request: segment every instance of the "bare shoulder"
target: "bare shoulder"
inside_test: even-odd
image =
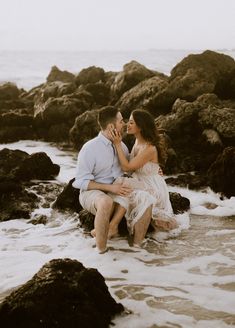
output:
[[[157,152],[157,150],[155,146],[150,144],[148,145],[147,145],[145,149],[146,149],[146,151],[150,152],[148,153],[156,154]]]

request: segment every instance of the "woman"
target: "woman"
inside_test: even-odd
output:
[[[158,174],[160,164],[164,163],[165,151],[161,143],[159,135],[155,125],[153,116],[147,111],[137,109],[132,112],[127,127],[127,133],[135,136],[135,143],[132,149],[129,162],[126,158],[121,146],[122,135],[116,131],[110,131],[110,135],[115,146],[119,159],[123,171],[132,173],[132,178],[125,178],[121,177],[116,180],[117,183],[123,182],[132,187],[133,190],[129,197],[128,202],[124,203],[123,198],[114,200],[121,205],[124,210],[117,211],[110,223],[109,234],[111,238],[118,230],[118,224],[126,209],[125,215],[130,233],[133,233],[134,226],[141,216],[144,211],[152,204],[152,216],[151,225],[157,230],[163,230],[168,231],[177,228],[177,223],[175,219],[169,197],[169,193],[164,178]]]

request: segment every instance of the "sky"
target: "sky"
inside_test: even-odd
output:
[[[235,0],[0,0],[0,50],[66,50],[70,51],[85,50],[132,50],[171,49],[231,49],[235,49]]]

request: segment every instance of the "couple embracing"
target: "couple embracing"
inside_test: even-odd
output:
[[[155,125],[154,119],[148,111],[136,109],[131,114],[127,126],[127,133],[135,136],[135,143],[130,154],[127,147],[122,141],[122,134],[125,124],[121,113],[116,107],[106,106],[99,111],[98,120],[101,130],[97,136],[84,144],[78,155],[77,172],[73,187],[80,189],[80,202],[83,208],[95,215],[94,228],[92,234],[96,239],[96,246],[99,253],[104,253],[107,249],[107,239],[113,237],[118,231],[118,225],[124,215],[126,219],[129,232],[133,237],[133,245],[140,245],[145,237],[150,222],[155,229],[171,230],[177,228],[177,223],[174,217],[166,184],[161,172],[160,165],[164,158],[164,149],[161,144],[158,132]],[[130,177],[126,177],[123,173],[128,173]]]

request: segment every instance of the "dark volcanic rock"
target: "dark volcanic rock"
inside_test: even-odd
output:
[[[32,328],[47,327],[54,328],[58,327],[63,328],[69,327],[96,328],[108,328],[111,322],[113,316],[122,312],[124,308],[121,304],[116,302],[111,296],[106,285],[103,277],[96,269],[86,268],[78,261],[69,259],[54,259],[47,263],[28,282],[8,296],[0,306],[0,319],[1,325],[5,328],[10,328],[14,327],[23,328]]]
[[[170,192],[170,200],[172,205],[173,211],[176,214],[182,213],[188,210],[189,210],[190,206],[190,202],[188,198],[182,196],[178,193],[173,192],[175,193]]]
[[[235,182],[234,184],[235,178],[235,147],[227,147],[217,158],[215,162],[211,166],[208,171],[208,183],[211,188],[216,192],[220,192],[227,197],[235,196]]]
[[[29,180],[33,179],[40,180],[44,180],[53,179],[59,172],[60,168],[57,164],[53,164],[49,157],[44,153],[37,153],[29,155],[25,152],[18,150],[10,150],[6,148],[0,151],[0,220],[3,221],[22,218],[28,219],[33,210],[37,207],[40,201],[40,197],[36,196],[40,193],[28,190],[30,185]]]
[[[17,178],[22,181],[26,181],[34,179],[43,180],[47,180],[52,179],[59,174],[60,169],[59,165],[55,164],[53,164],[50,158],[43,152],[38,152],[40,153],[35,153],[31,155],[30,155],[26,158],[20,163],[19,167],[16,168],[14,173],[16,178]]]
[[[55,202],[54,201],[53,208],[55,208],[61,210],[71,210],[77,212],[79,212],[82,208],[79,202],[79,198],[80,190],[76,188],[73,187],[72,184],[73,183],[75,179],[73,177],[73,179],[69,181],[69,183],[65,186],[63,190],[58,196]]]

